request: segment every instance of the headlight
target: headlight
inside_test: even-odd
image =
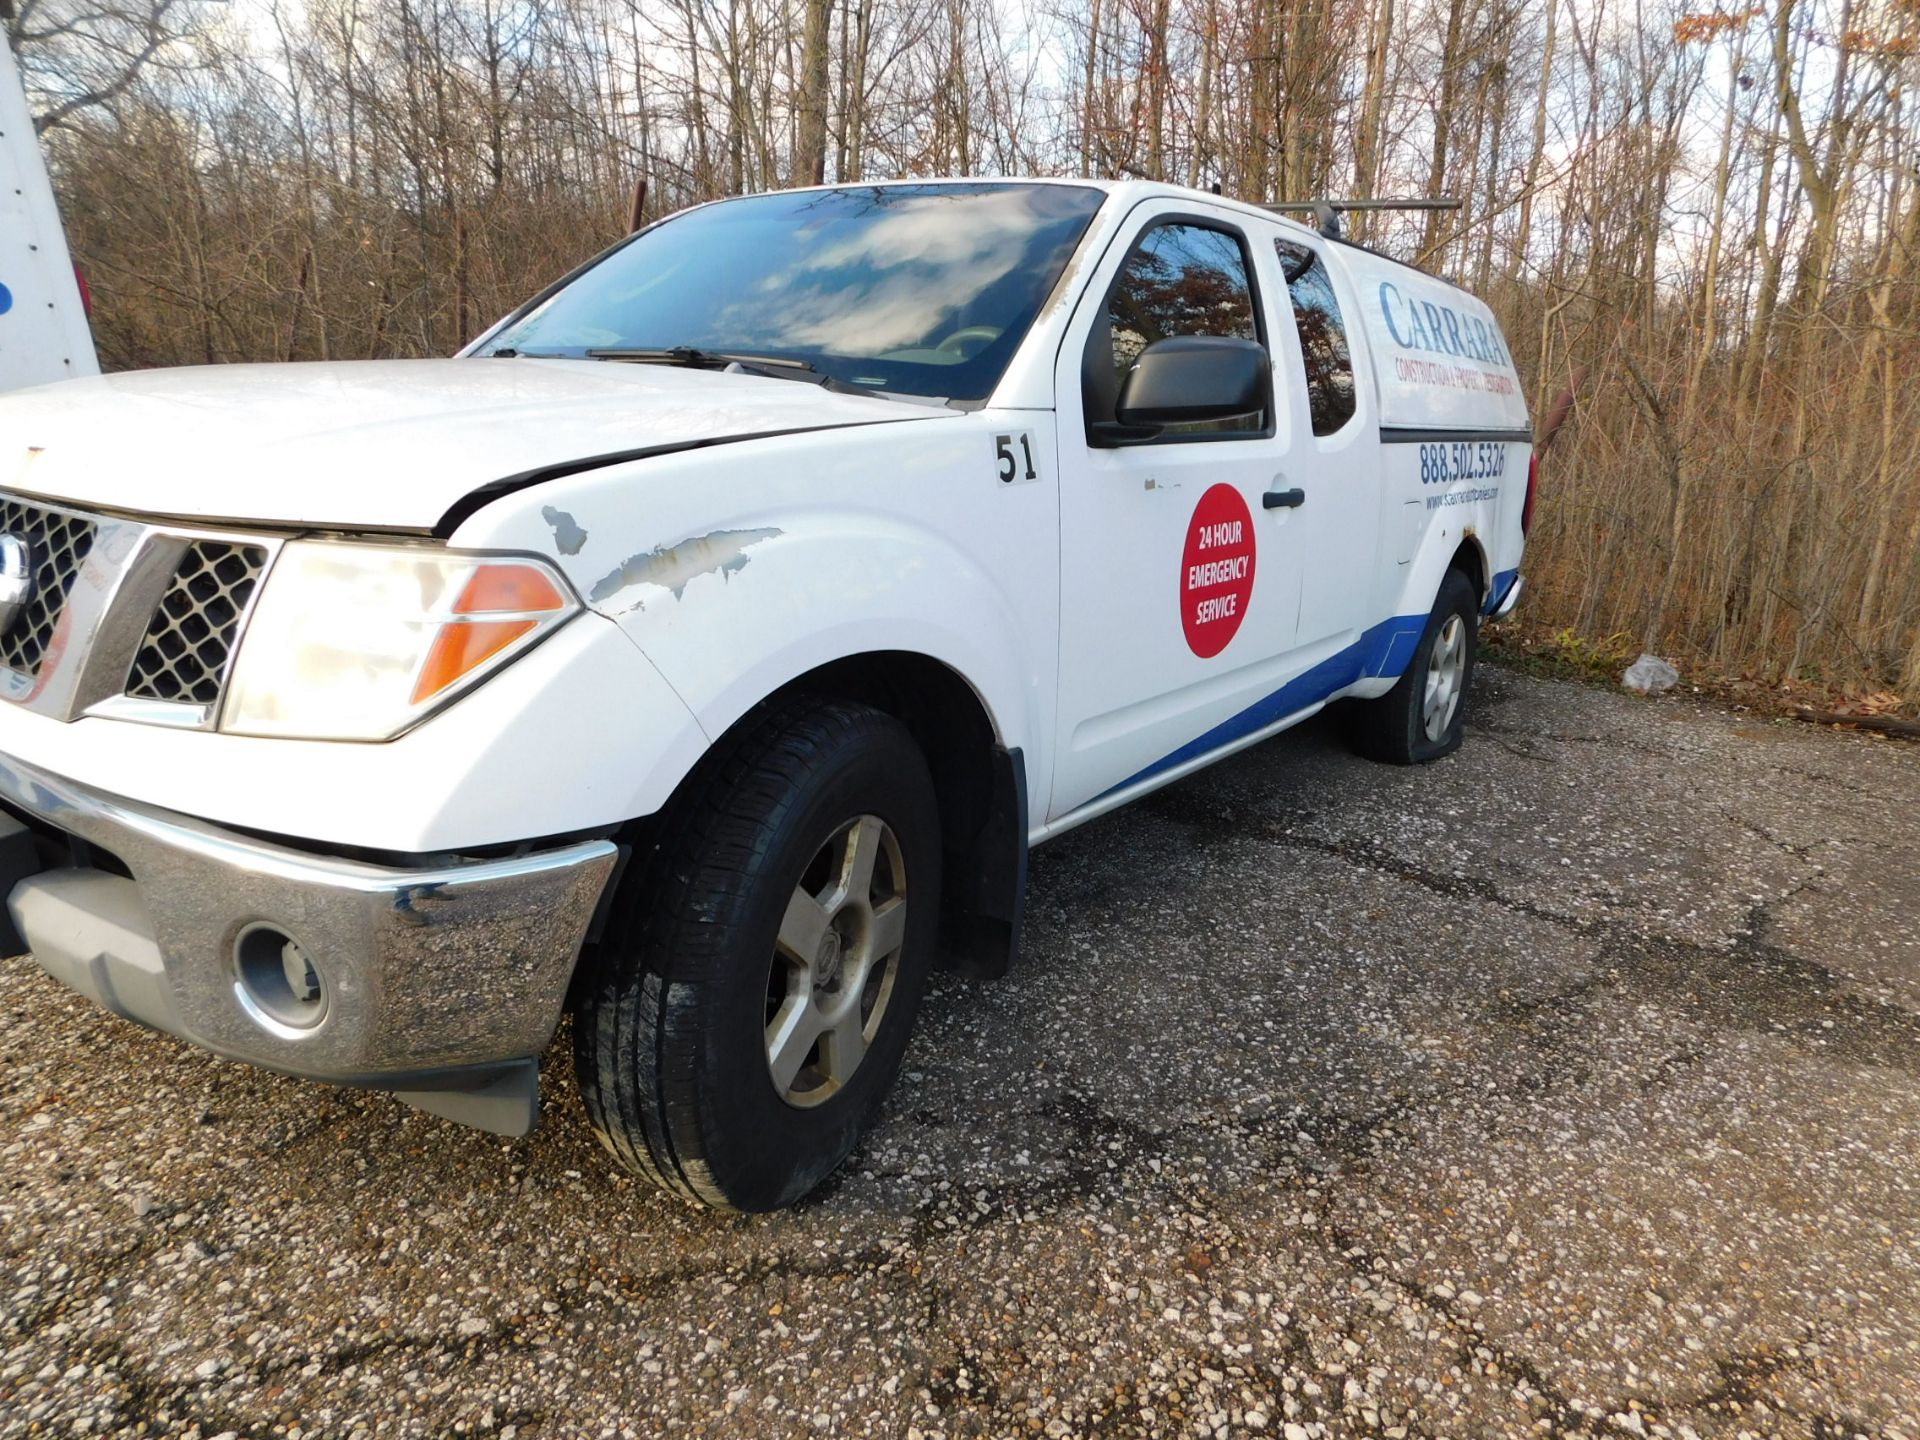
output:
[[[351,543],[293,542],[283,547],[254,607],[235,664],[219,728],[237,734],[374,741],[392,738],[528,649],[581,608],[563,579],[548,566],[530,558],[465,555],[422,548]]]

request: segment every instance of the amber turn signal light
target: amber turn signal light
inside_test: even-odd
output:
[[[537,616],[566,608],[566,601],[543,570],[530,565],[494,562],[477,567],[465,584],[448,620],[443,622],[417,678],[411,698],[416,705],[440,693],[538,627]]]

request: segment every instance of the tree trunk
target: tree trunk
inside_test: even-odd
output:
[[[1102,0],[1090,0],[1081,125],[1081,175],[1091,178],[1103,174],[1105,167],[1100,162],[1101,154],[1096,144],[1099,122],[1096,109],[1096,92],[1102,13]]]
[[[1372,198],[1376,194],[1388,73],[1389,50],[1394,16],[1394,0],[1377,0],[1367,57],[1361,107],[1361,119],[1355,142],[1355,191],[1360,198]]]
[[[1425,191],[1428,199],[1440,199],[1445,192],[1457,83],[1463,64],[1461,41],[1469,0],[1448,0],[1446,31],[1440,68],[1440,88],[1433,117],[1434,137]],[[1423,256],[1431,258],[1441,233],[1442,211],[1427,211],[1420,252]]]
[[[1548,0],[1542,64],[1536,92],[1531,143],[1523,185],[1516,233],[1512,274],[1516,279],[1525,272],[1531,240],[1535,196],[1540,184],[1540,170],[1546,148],[1548,109],[1557,36],[1557,28],[1560,0]]]
[[[804,185],[824,184],[826,172],[828,83],[830,39],[831,0],[805,0],[805,29],[801,63],[801,85],[796,107],[797,121],[793,167],[795,182]]]

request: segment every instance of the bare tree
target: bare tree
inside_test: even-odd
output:
[[[0,9],[5,18],[7,39],[21,65],[33,109],[36,133],[42,134],[84,112],[108,105],[130,89],[150,65],[164,61],[201,19],[195,0],[129,0],[125,3],[104,3],[100,0],[14,0]]]
[[[76,253],[95,278],[101,353],[111,365],[443,352],[623,230],[633,179],[648,176],[651,212],[774,185],[948,172],[1177,177],[1255,200],[1325,193],[1462,195],[1460,216],[1379,216],[1365,240],[1467,282],[1496,306],[1534,395],[1545,401],[1578,372],[1591,376],[1567,436],[1555,447],[1529,555],[1529,609],[1542,623],[1780,681],[1896,691],[1920,707],[1920,284],[1919,10],[1912,0],[1617,0],[969,0],[269,0],[245,27],[200,0],[18,0],[6,29],[25,66]]]

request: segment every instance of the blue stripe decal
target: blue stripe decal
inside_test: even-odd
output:
[[[1430,617],[1424,614],[1393,617],[1368,629],[1359,640],[1287,682],[1284,686],[1104,792],[1097,800],[1249,736],[1368,677],[1389,676],[1397,678],[1407,669]]]
[[[1520,573],[1517,568],[1496,573],[1489,588],[1489,598],[1484,608],[1484,613],[1491,615],[1503,603]]]

